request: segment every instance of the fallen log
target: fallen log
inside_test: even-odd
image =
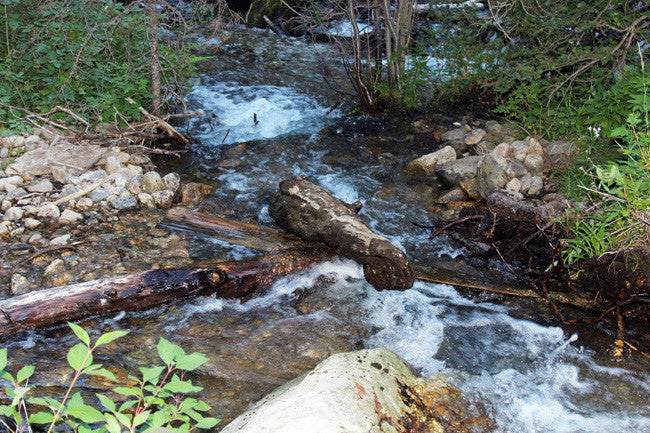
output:
[[[323,242],[341,255],[362,264],[366,280],[378,290],[405,290],[412,287],[415,276],[409,260],[403,251],[394,245],[387,239],[373,232],[357,215],[360,209],[360,203],[347,204],[336,198],[328,191],[312,182],[303,175],[295,179],[282,181],[279,186],[280,193],[272,196],[269,208],[269,214],[281,228],[306,240]]]
[[[331,256],[327,250],[313,248],[309,250],[274,250],[261,258],[216,264],[208,267],[192,268],[159,269],[108,279],[91,281],[32,292],[0,301],[0,334],[25,328],[39,328],[94,315],[104,315],[121,311],[141,310],[166,303],[176,299],[210,295],[222,298],[247,298],[256,291],[270,286],[280,277],[304,268],[313,263]]]

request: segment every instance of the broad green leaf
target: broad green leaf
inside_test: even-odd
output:
[[[142,382],[150,382],[154,384],[158,382],[159,377],[166,368],[167,367],[159,366],[151,368],[140,367],[139,369],[142,373]]]
[[[76,324],[69,322],[67,323],[76,335],[86,346],[90,347],[90,338],[87,332],[80,326]]]
[[[7,364],[7,349],[5,348],[1,349],[0,350],[0,371],[3,371]]]
[[[104,421],[105,419],[104,415],[99,411],[91,406],[85,405],[78,405],[80,406],[68,407],[68,414],[77,418],[86,423],[95,423]]]
[[[41,411],[31,415],[28,419],[29,423],[40,424],[47,424],[51,423],[54,418],[54,414],[52,412],[48,411]]]
[[[174,361],[176,357],[184,355],[185,353],[181,347],[161,337],[157,346],[157,350],[160,357],[167,366],[171,365]]]
[[[151,429],[161,427],[168,423],[172,420],[172,416],[169,411],[163,410],[155,411],[151,417],[151,420],[149,424]]]
[[[100,369],[89,371],[84,372],[89,375],[101,376],[113,381],[117,380],[113,373],[108,370],[104,368],[98,368]]]
[[[106,422],[106,426],[107,430],[111,433],[119,433],[121,432],[121,428],[119,423],[115,416],[111,414],[104,414],[104,417]]]
[[[3,416],[8,417],[12,417],[15,411],[16,410],[12,407],[7,405],[0,405],[0,415]]]
[[[15,381],[12,375],[8,372],[5,371],[1,373],[0,376],[1,377],[6,380],[12,383],[16,382]]]
[[[202,390],[203,388],[198,386],[194,386],[190,380],[186,381],[177,380],[171,381],[162,388],[173,393],[195,393]]]
[[[68,353],[67,358],[69,364],[75,371],[80,370],[92,364],[92,355],[93,354],[89,353],[90,349],[82,343],[78,343],[70,349]]]
[[[131,400],[124,402],[120,407],[118,411],[119,412],[123,412],[130,409],[138,403],[138,401],[136,400]]]
[[[136,427],[146,422],[151,412],[152,411],[147,410],[140,413],[135,416],[133,422],[133,427]]]
[[[206,355],[199,353],[192,353],[192,354],[181,357],[177,359],[176,368],[187,371],[191,371],[197,368],[208,361],[208,357]]]
[[[35,366],[25,366],[19,370],[16,376],[16,378],[18,382],[22,382],[26,380],[31,377],[35,370]]]
[[[96,346],[104,345],[109,343],[128,334],[129,332],[130,331],[125,331],[117,330],[119,331],[114,331],[101,335],[98,339],[96,343]]]
[[[80,392],[76,392],[69,398],[67,402],[67,406],[68,408],[76,406],[84,405],[83,397],[82,396]]]
[[[98,398],[103,406],[108,410],[112,412],[116,411],[116,407],[115,402],[114,402],[108,397],[102,394],[96,393],[97,398]]]
[[[140,396],[142,393],[140,388],[136,387],[116,387],[112,390],[115,392],[126,396]]]
[[[119,413],[115,413],[115,415],[120,423],[126,427],[128,428],[131,426],[131,422],[133,415],[131,414],[126,414],[118,412]]]
[[[196,423],[195,427],[197,428],[206,429],[210,429],[212,428],[222,420],[212,417],[205,417],[200,421]]]
[[[155,406],[155,405],[159,406],[165,404],[165,400],[159,397],[149,396],[145,396],[144,399],[145,403],[151,406]]]
[[[201,411],[206,411],[210,409],[210,407],[208,404],[201,400],[199,400],[194,408],[194,410]]]

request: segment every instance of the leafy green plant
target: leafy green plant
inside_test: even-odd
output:
[[[573,222],[571,230],[577,238],[569,241],[569,247],[565,253],[565,259],[569,264],[588,257],[599,256],[605,252],[648,243],[647,228],[650,204],[650,102],[648,94],[650,87],[645,80],[645,71],[643,67],[640,74],[644,79],[640,92],[632,95],[629,103],[633,106],[625,124],[612,130],[609,134],[618,141],[622,158],[618,160],[602,166],[594,166],[593,185],[582,187],[586,190],[595,193],[603,203],[598,211]]]
[[[147,13],[137,2],[127,2],[91,0],[48,0],[43,2],[34,0],[0,0],[0,117],[0,122],[13,131],[19,131],[30,124],[21,120],[26,114],[21,108],[42,114],[48,113],[57,106],[65,107],[90,121],[119,122],[139,119],[140,113],[137,105],[129,104],[125,98],[131,98],[144,107],[150,106],[152,99],[150,69],[152,56],[149,41]],[[158,47],[162,81],[162,99],[168,108],[181,100],[189,78],[193,74],[192,57],[181,39],[169,39]],[[64,111],[51,113],[50,119],[75,123]],[[165,22],[166,16],[162,13],[160,22]]]
[[[140,368],[141,377],[129,376],[129,380],[137,384],[132,386],[116,386],[112,391],[123,396],[125,400],[116,402],[102,393],[95,394],[103,410],[96,409],[99,405],[86,404],[80,392],[74,392],[75,385],[82,375],[96,375],[115,381],[114,375],[100,364],[93,363],[93,355],[98,349],[127,334],[127,331],[114,331],[102,335],[92,344],[88,333],[80,326],[68,323],[80,341],[67,352],[67,360],[74,373],[66,392],[61,401],[48,397],[28,397],[35,387],[29,385],[29,380],[35,372],[35,366],[24,366],[14,375],[5,370],[7,366],[7,349],[0,349],[0,377],[6,381],[5,393],[11,401],[0,406],[0,424],[11,433],[31,431],[33,425],[44,425],[48,432],[59,431],[59,425],[65,425],[73,431],[81,433],[95,432],[99,433],[142,432],[155,428],[164,427],[173,431],[186,432],[196,428],[211,429],[220,420],[201,414],[211,408],[204,402],[186,395],[198,393],[202,388],[192,384],[191,380],[184,377],[186,373],[196,369],[207,361],[207,357],[199,353],[186,354],[181,347],[161,338],[157,346],[157,352],[165,365],[161,366]],[[35,407],[43,409],[30,415],[30,409]]]

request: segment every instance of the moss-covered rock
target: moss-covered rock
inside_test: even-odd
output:
[[[298,5],[299,1],[297,0],[286,0],[283,2],[280,0],[253,0],[247,16],[247,22],[254,25],[259,25],[265,23],[263,18],[265,15],[272,20],[282,17],[287,17],[294,13],[286,5],[293,7]]]

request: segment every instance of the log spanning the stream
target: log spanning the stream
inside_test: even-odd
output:
[[[105,315],[121,311],[131,311],[145,309],[183,298],[212,295],[221,298],[247,298],[256,291],[270,286],[280,277],[304,268],[317,261],[331,257],[331,253],[325,249],[313,249],[307,250],[273,250],[267,255],[254,259],[215,264],[209,267],[193,268],[158,269],[130,275],[101,280],[97,280],[31,292],[23,295],[0,301],[0,335],[22,328],[39,328],[94,315]]]

